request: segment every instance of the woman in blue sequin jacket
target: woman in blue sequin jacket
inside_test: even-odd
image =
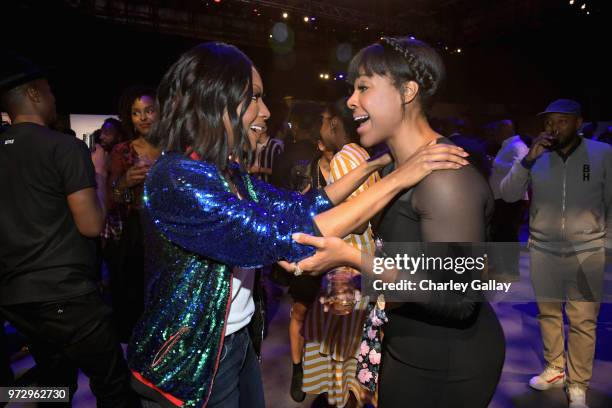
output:
[[[164,152],[151,169],[145,183],[145,219],[147,271],[145,310],[134,331],[128,351],[133,386],[143,398],[143,405],[154,407],[264,407],[260,370],[246,328],[254,313],[253,297],[254,269],[280,261],[296,262],[314,253],[314,248],[297,244],[291,237],[294,232],[317,233],[316,216],[342,201],[375,171],[390,163],[388,155],[366,162],[336,183],[305,195],[277,189],[248,175],[244,168],[250,162],[258,135],[270,114],[262,99],[263,87],[260,75],[246,55],[233,46],[219,43],[204,43],[182,55],[163,77],[158,90],[159,120],[151,134],[151,142]],[[386,203],[401,189],[413,185],[433,170],[453,166],[460,160],[455,147],[440,145],[422,148],[412,161],[400,167],[375,189]],[[335,225],[331,230],[344,235],[343,225]],[[432,162],[430,166],[410,166],[425,160]],[[326,217],[326,223],[333,223],[334,217]]]

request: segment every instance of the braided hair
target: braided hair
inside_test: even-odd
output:
[[[409,81],[415,81],[419,86],[418,97],[422,107],[426,110],[430,107],[434,97],[438,92],[445,77],[445,68],[441,56],[430,46],[424,42],[409,37],[383,37],[380,41],[362,49],[351,61],[348,71],[348,82],[352,83],[361,75],[371,76],[375,74],[388,77],[392,80],[395,87],[402,93],[404,84]]]

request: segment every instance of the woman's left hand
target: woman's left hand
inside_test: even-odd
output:
[[[303,245],[309,245],[316,248],[315,254],[298,262],[297,265],[303,272],[312,275],[319,275],[339,266],[354,266],[351,262],[352,251],[358,251],[345,243],[342,239],[335,237],[318,237],[300,233],[292,235],[293,240]],[[296,263],[289,263],[285,261],[279,261],[278,264],[290,273],[294,273],[296,269]]]

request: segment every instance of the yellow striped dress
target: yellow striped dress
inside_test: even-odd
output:
[[[363,327],[365,321],[369,299],[363,296],[356,304],[352,314],[338,316],[325,311],[317,299],[309,310],[304,326],[305,350],[303,360],[304,375],[303,384],[303,391],[308,394],[316,394],[327,393],[329,404],[344,407],[348,401],[350,390],[355,395],[359,406],[371,401],[372,397],[366,389],[360,385],[356,377],[357,367],[357,360]],[[333,158],[330,164],[330,183],[336,181],[369,158],[367,151],[356,143],[351,143],[344,146]],[[349,244],[367,253],[374,254],[375,245],[370,225],[362,235],[351,234],[344,238]],[[379,173],[374,173],[346,200],[352,199],[379,180]]]

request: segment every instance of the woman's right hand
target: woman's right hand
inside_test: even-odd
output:
[[[402,188],[408,188],[414,186],[427,176],[436,170],[449,169],[458,169],[470,163],[464,158],[470,155],[458,146],[446,144],[437,144],[434,139],[432,142],[419,148],[408,160],[396,168],[392,174],[397,176]]]
[[[346,243],[342,238],[332,237],[319,237],[301,233],[296,233],[291,237],[294,241],[300,244],[313,246],[316,250],[315,254],[296,263],[289,263],[285,261],[280,261],[277,263],[288,272],[294,273],[298,264],[300,270],[309,275],[319,275],[324,273],[339,266],[354,266],[360,264],[360,252]]]
[[[143,164],[135,164],[128,169],[125,175],[125,183],[126,187],[133,187],[139,184],[143,183],[150,168],[150,166]]]

